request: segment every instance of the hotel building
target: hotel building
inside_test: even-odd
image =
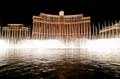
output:
[[[2,30],[2,35],[3,39],[19,39],[17,40],[21,39],[25,39],[29,37],[29,31],[28,27],[24,27],[26,26],[22,24],[7,24],[7,26],[3,27]]]
[[[91,26],[90,17],[84,17],[83,14],[71,15],[64,15],[64,11],[60,11],[59,14],[60,15],[54,15],[50,14],[40,13],[40,15],[38,16],[34,16],[32,17],[33,19],[32,37],[34,39],[71,39],[74,38],[72,39],[76,38],[74,39],[79,38],[90,38],[91,34]]]
[[[120,23],[116,23],[116,24],[109,26],[107,26],[99,31],[99,37],[102,38],[111,38],[120,37]]]

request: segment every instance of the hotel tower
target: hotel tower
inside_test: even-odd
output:
[[[90,17],[84,17],[83,14],[69,15],[64,15],[64,11],[60,11],[59,14],[60,15],[56,15],[50,14],[40,13],[40,15],[38,16],[33,16],[32,19],[33,17],[33,22],[32,37],[34,39],[69,39],[84,38],[90,38],[91,34],[91,26]]]

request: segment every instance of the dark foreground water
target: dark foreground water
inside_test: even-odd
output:
[[[100,50],[98,52],[96,51],[89,51],[85,49],[6,49],[1,49],[0,52],[0,79],[120,79],[120,52],[116,50],[112,50],[104,52]]]

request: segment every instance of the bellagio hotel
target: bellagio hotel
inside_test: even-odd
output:
[[[60,38],[65,39],[80,38],[90,38],[91,34],[91,28],[90,17],[84,17],[83,14],[69,15],[64,15],[64,11],[60,11],[59,14],[60,15],[56,15],[50,14],[40,13],[40,15],[38,16],[33,16],[33,21],[32,36],[33,39],[62,39]]]

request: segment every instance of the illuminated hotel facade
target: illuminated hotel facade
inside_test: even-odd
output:
[[[90,38],[91,34],[91,26],[90,17],[84,17],[83,14],[71,15],[64,15],[64,11],[60,11],[59,14],[60,15],[54,15],[50,14],[40,13],[40,15],[38,16],[33,16],[33,22],[32,35],[32,39],[71,39],[74,38],[72,39],[76,38],[74,39],[79,38]]]
[[[109,26],[106,27],[100,30],[99,31],[99,38],[111,38],[120,37],[120,23],[116,23],[116,24]]]
[[[24,27],[26,26],[22,24],[7,24],[7,26],[3,27],[2,30],[2,38],[5,39],[14,39],[18,40],[23,39],[27,39],[29,36],[29,28],[28,27]]]

